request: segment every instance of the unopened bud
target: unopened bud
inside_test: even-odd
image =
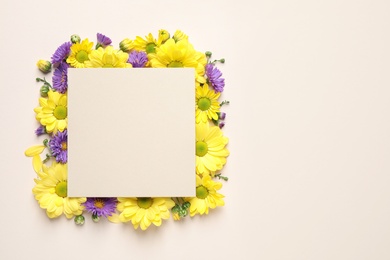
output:
[[[119,45],[120,49],[124,52],[129,52],[134,48],[133,43],[133,41],[127,38],[123,40],[122,40]]]
[[[41,96],[43,97],[47,97],[48,95],[48,93],[50,89],[48,85],[45,84],[41,87],[40,92]]]
[[[76,216],[74,219],[75,223],[78,225],[83,225],[85,222],[85,217],[82,215],[78,215],[80,216]]]
[[[72,35],[70,39],[71,39],[71,41],[73,44],[78,43],[80,43],[81,39],[79,35],[75,34],[73,35]]]
[[[184,39],[188,39],[188,36],[181,31],[179,30],[178,30],[174,33],[173,38],[175,41],[176,42],[177,42]]]
[[[179,216],[182,217],[186,217],[188,215],[188,211],[185,209],[183,209],[179,211]]]
[[[160,29],[159,32],[159,39],[157,39],[163,43],[170,38],[170,35],[168,31],[163,29]]]
[[[219,115],[219,119],[224,120],[225,120],[226,116],[226,113],[222,112],[220,112]]]
[[[36,65],[37,65],[38,69],[44,73],[47,73],[51,71],[51,69],[52,65],[50,61],[43,60],[39,60]]]
[[[99,222],[100,218],[97,214],[93,214],[92,216],[92,220],[96,223]]]
[[[172,211],[171,209],[172,213],[178,213],[180,209],[180,206],[176,204],[172,209]]]
[[[185,209],[187,209],[191,206],[190,202],[186,201],[188,202],[183,203],[182,207]]]

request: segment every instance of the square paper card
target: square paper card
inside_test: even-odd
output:
[[[190,68],[180,69],[112,69],[108,68],[84,69],[69,69],[68,76],[68,165],[68,197],[195,197],[195,121],[194,102],[195,98],[194,69]]]

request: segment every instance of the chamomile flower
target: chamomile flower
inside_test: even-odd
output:
[[[170,210],[175,204],[173,200],[169,198],[118,198],[119,203],[117,209],[121,212],[119,218],[121,222],[126,222],[131,221],[136,230],[140,226],[142,230],[145,230],[152,224],[159,227],[162,223],[162,219],[169,219],[170,215]]]
[[[222,186],[221,182],[216,182],[212,180],[210,175],[204,175],[202,179],[198,174],[196,177],[196,197],[185,198],[186,201],[190,202],[191,206],[190,207],[190,216],[197,214],[203,215],[204,214],[208,214],[210,208],[213,209],[219,206],[224,206],[223,198],[225,197],[217,192]]]
[[[220,106],[218,100],[220,93],[215,93],[214,91],[210,90],[207,84],[202,85],[204,86],[197,86],[196,89],[196,123],[206,123],[208,119],[213,120],[211,119],[218,120],[218,114]]]
[[[114,49],[112,46],[108,46],[105,48],[100,47],[96,50],[92,51],[89,56],[89,60],[85,62],[85,67],[88,68],[130,68],[133,66],[129,63],[127,63],[128,57],[129,59],[129,54],[124,52],[123,51]]]
[[[195,68],[195,76],[196,80],[200,83],[205,83],[204,72],[205,74],[205,67],[207,60],[205,54],[196,51],[190,43],[185,39],[181,40],[177,42],[173,39],[168,39],[165,43],[158,48],[155,54],[153,53],[148,56],[150,60],[151,66],[155,68],[174,68],[191,67]]]
[[[58,131],[64,131],[67,126],[68,119],[67,118],[67,95],[56,92],[50,90],[48,93],[48,98],[40,98],[39,101],[40,106],[34,109],[36,113],[36,118],[42,125],[46,127],[46,133],[55,133]]]
[[[93,45],[93,42],[90,42],[87,38],[80,43],[74,43],[70,48],[70,54],[66,61],[73,67],[80,68],[85,68],[85,62],[89,60],[89,54],[91,53]]]
[[[59,164],[55,162],[49,167],[42,165],[42,169],[37,172],[39,178],[35,180],[36,184],[32,191],[41,208],[46,210],[47,216],[50,218],[56,218],[63,214],[68,218],[82,214],[84,208],[81,204],[86,201],[86,198],[71,198],[67,197],[67,164]]]
[[[228,142],[228,138],[223,136],[222,132],[218,126],[211,126],[207,123],[196,124],[196,170],[198,174],[204,174],[206,175],[211,173],[222,169],[226,162],[226,158],[229,154],[229,151],[225,147]]]

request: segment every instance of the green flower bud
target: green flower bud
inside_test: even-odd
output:
[[[92,220],[96,223],[99,222],[100,218],[97,214],[93,214],[92,216]]]
[[[48,93],[50,89],[48,85],[45,84],[41,87],[40,92],[41,96],[43,97],[47,97],[48,95]]]
[[[176,204],[172,209],[172,211],[171,209],[172,213],[178,213],[180,210],[180,206]]]
[[[119,45],[120,49],[124,52],[129,52],[134,48],[133,43],[133,41],[127,38],[123,40],[122,40]]]
[[[75,223],[78,225],[83,225],[85,222],[85,217],[82,215],[78,215],[80,216],[76,216],[74,219]]]
[[[206,57],[210,58],[212,56],[212,52],[208,51],[205,52]]]
[[[183,203],[182,207],[185,209],[187,209],[191,206],[190,202],[186,201],[188,202]]]
[[[186,209],[181,209],[179,212],[179,216],[182,217],[186,217],[188,213]]]
[[[221,64],[222,63],[225,63],[225,59],[223,58],[219,60]]]
[[[43,60],[39,60],[36,65],[37,65],[38,69],[44,73],[47,73],[51,71],[51,69],[52,65],[50,61]]]
[[[73,44],[78,43],[80,43],[81,39],[79,35],[75,34],[71,36],[70,39]]]

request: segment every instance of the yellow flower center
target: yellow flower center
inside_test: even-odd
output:
[[[103,68],[113,68],[114,66],[110,64],[105,64],[104,63]]]
[[[205,111],[209,109],[211,105],[211,101],[210,99],[206,97],[203,97],[198,100],[198,108],[203,111]]]
[[[178,61],[173,61],[169,63],[167,67],[184,67],[182,62]]]
[[[67,150],[67,143],[66,142],[62,142],[61,145],[61,150],[64,150],[62,151]]]
[[[67,197],[67,183],[66,181],[62,181],[58,183],[55,188],[55,191],[58,196],[63,198]]]
[[[66,118],[67,116],[67,107],[61,106],[57,106],[54,110],[54,115],[57,119],[61,120]]]
[[[196,144],[196,155],[200,157],[202,157],[207,154],[208,150],[208,148],[207,143],[206,143],[202,141],[197,141]]]
[[[99,199],[95,199],[94,204],[95,207],[101,209],[105,206],[105,204],[103,200]]]
[[[150,208],[153,203],[153,199],[149,197],[145,197],[147,198],[137,198],[137,205],[141,208],[146,209]]]
[[[201,185],[197,187],[196,190],[196,197],[200,199],[203,199],[207,198],[207,197],[209,193],[207,189],[207,188],[202,185]]]
[[[77,61],[80,63],[84,63],[87,60],[89,60],[88,55],[88,53],[86,51],[82,50],[78,52],[77,51],[76,57],[75,55]]]
[[[154,43],[148,43],[146,46],[146,53],[155,53],[155,48],[156,44]]]

